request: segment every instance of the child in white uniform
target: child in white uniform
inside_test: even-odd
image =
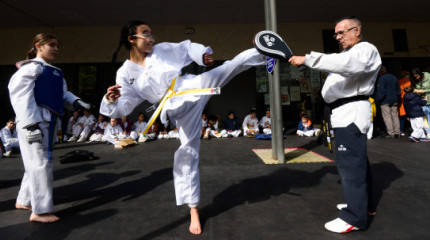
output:
[[[94,127],[96,122],[95,116],[91,114],[90,110],[84,110],[84,115],[78,120],[78,124],[81,128],[82,130],[80,134],[79,135],[79,139],[76,141],[78,142],[82,142],[86,140]]]
[[[13,148],[19,148],[19,143],[16,129],[15,120],[16,119],[12,118],[7,121],[6,126],[2,129],[1,130],[1,136],[4,147],[6,152],[3,154],[5,157],[9,157],[12,153]]]
[[[213,65],[211,48],[188,41],[184,41],[180,43],[161,43],[154,46],[154,37],[151,33],[151,28],[143,22],[132,22],[123,28],[119,49],[123,43],[130,51],[130,57],[118,71],[116,85],[109,88],[103,99],[100,109],[101,113],[114,117],[127,115],[144,100],[154,104],[163,99],[166,93],[170,94],[174,91],[178,93],[185,90],[222,87],[230,81],[233,77],[255,65],[262,65],[266,63],[265,57],[252,49],[243,52],[230,61],[226,61],[223,65],[199,75],[190,74],[179,77],[182,68],[194,61],[200,65]],[[181,94],[167,99],[161,112],[161,121],[165,123],[167,114],[179,129],[181,145],[174,155],[174,180],[177,205],[188,204],[190,208],[191,222],[189,230],[194,234],[201,234],[201,227],[197,207],[200,201],[199,160],[199,154],[201,130],[201,115],[210,95]]]
[[[137,139],[139,142],[143,142],[144,136],[143,137],[143,132],[146,126],[145,117],[144,113],[139,113],[138,117],[138,121],[135,122],[133,126],[133,130],[130,134],[130,138],[131,138],[136,141]]]
[[[106,141],[114,145],[118,145],[120,143],[117,141],[127,138],[127,136],[123,134],[123,130],[119,124],[117,124],[118,122],[118,120],[114,118],[111,118],[110,120],[110,124],[105,128],[104,132],[103,141]]]
[[[244,132],[244,136],[250,137],[254,137],[257,134],[259,134],[259,129],[258,124],[259,122],[257,117],[256,116],[256,112],[255,110],[251,110],[244,120],[242,126]]]
[[[106,121],[105,120],[105,116],[101,114],[99,114],[97,124],[96,122],[92,130],[94,132],[90,137],[89,141],[93,142],[94,141],[103,141],[102,139],[103,137],[105,128],[107,127],[109,123]]]
[[[271,128],[271,116],[270,111],[268,108],[266,111],[266,115],[262,117],[262,118],[259,123],[260,127],[263,129],[263,133],[267,135],[271,134],[272,133]]]
[[[32,59],[16,65],[20,68],[12,77],[8,85],[11,103],[16,114],[17,128],[22,158],[24,165],[25,171],[16,203],[16,208],[21,209],[27,209],[32,211],[29,221],[34,221],[48,223],[57,221],[59,218],[51,213],[53,210],[52,189],[53,177],[52,173],[53,169],[53,162],[48,155],[48,145],[53,141],[49,137],[49,127],[54,107],[58,114],[64,113],[63,104],[68,108],[79,107],[89,108],[90,106],[71,93],[67,91],[67,86],[60,69],[54,67],[47,63],[54,60],[58,52],[58,41],[55,36],[48,34],[37,34],[33,40],[33,46],[27,55],[27,59]],[[47,85],[41,85],[42,82],[48,82],[53,84]]]

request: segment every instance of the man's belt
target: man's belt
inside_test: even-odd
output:
[[[173,97],[175,97],[186,94],[197,95],[213,95],[220,94],[220,87],[211,88],[197,89],[191,89],[177,92],[173,90],[176,80],[176,78],[174,78],[170,87],[162,99],[159,103],[158,106],[153,114],[149,120],[143,132],[142,131],[142,135],[145,135],[153,124],[159,115],[167,100]]]
[[[342,98],[335,101],[326,105],[330,106],[329,107],[331,111],[332,111],[337,108],[345,104],[352,102],[363,100],[368,100],[369,98],[369,96],[361,95],[357,95],[359,96],[355,96],[346,98]]]

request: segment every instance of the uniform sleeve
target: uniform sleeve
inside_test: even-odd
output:
[[[376,48],[371,45],[367,43],[358,43],[348,51],[336,54],[325,54],[317,52],[312,52],[305,56],[305,65],[311,68],[321,71],[335,73],[345,76],[349,76],[362,73],[372,72],[379,68],[379,54]]]
[[[203,59],[203,54],[207,53],[212,54],[213,52],[211,48],[197,43],[193,43],[189,40],[186,40],[179,43],[161,43],[156,46],[155,50],[157,55],[160,55],[160,58],[165,59],[169,59],[170,62],[178,64],[182,66],[185,66],[189,64],[194,61],[201,66],[204,66]]]
[[[121,86],[120,91],[121,96],[117,100],[115,103],[111,103],[106,99],[106,95],[103,96],[100,107],[100,113],[106,116],[113,118],[119,118],[123,116],[128,116],[138,105],[144,101],[136,91],[130,84],[127,80],[128,76],[124,68],[120,68],[117,73],[116,83]]]
[[[69,110],[73,111],[73,105],[74,101],[79,100],[77,99],[81,99],[80,98],[76,96],[72,93],[67,90],[67,84],[64,78],[63,81],[63,95],[64,107]]]
[[[28,63],[20,68],[12,77],[9,83],[9,91],[11,103],[17,117],[17,121],[20,122],[20,126],[25,127],[29,126],[42,121],[42,115],[37,106],[34,95],[34,90],[35,82],[38,76],[42,73],[43,69],[42,64],[32,63]]]
[[[2,130],[1,128],[0,136],[3,142],[3,144],[7,144],[9,143],[11,139],[11,135],[9,130],[7,128],[3,128]]]

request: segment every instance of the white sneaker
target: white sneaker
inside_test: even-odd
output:
[[[430,141],[430,133],[427,133],[427,139],[429,139]]]
[[[5,157],[10,157],[12,152],[12,150],[8,150],[10,151],[6,151],[3,155]]]
[[[68,142],[73,142],[77,140],[77,138],[73,135],[69,140],[68,138]]]
[[[358,230],[360,229],[351,225],[339,218],[337,218],[325,224],[325,228],[329,231],[337,233],[347,233],[353,231]]]
[[[146,137],[139,137],[139,138],[138,142],[141,143],[143,143],[147,141],[149,139]]]
[[[84,137],[80,137],[77,141],[78,142],[84,142],[85,140],[85,138]]]
[[[320,136],[319,135],[321,131],[322,130],[318,129],[316,130],[314,135],[316,136]]]

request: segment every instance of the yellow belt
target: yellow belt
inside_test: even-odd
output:
[[[173,97],[176,97],[184,94],[201,95],[211,95],[220,94],[220,87],[211,88],[197,89],[193,89],[181,91],[177,92],[173,90],[176,80],[176,78],[174,78],[171,85],[164,96],[161,101],[160,101],[158,106],[149,120],[147,125],[141,135],[145,135],[153,124],[159,115],[167,100]]]

